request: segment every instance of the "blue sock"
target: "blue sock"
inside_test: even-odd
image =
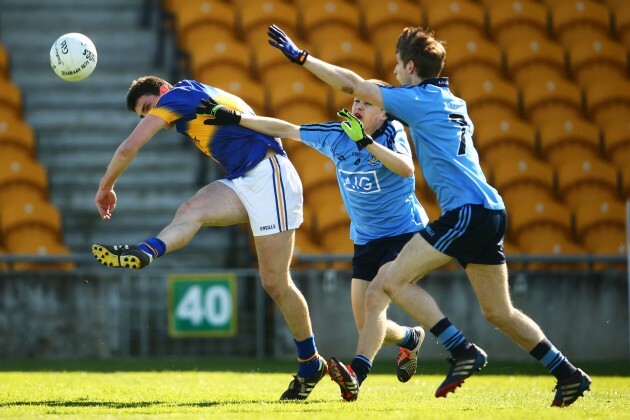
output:
[[[409,327],[404,327],[406,331],[405,338],[396,344],[400,347],[402,347],[408,350],[412,350],[418,345],[419,337],[417,333],[413,328]]]
[[[460,356],[469,352],[472,346],[471,344],[459,330],[452,325],[448,318],[445,318],[440,321],[430,330],[438,339],[443,346],[448,350],[454,358]]]
[[[535,358],[559,380],[565,379],[569,377],[577,371],[577,368],[570,363],[564,355],[555,348],[549,340],[545,338],[530,351],[530,354]]]
[[[350,366],[354,372],[357,378],[359,385],[366,379],[372,367],[372,362],[368,359],[360,355],[356,355],[352,361]]]
[[[309,378],[315,375],[319,368],[319,359],[315,342],[314,335],[302,341],[298,341],[294,339],[297,349],[299,366],[298,375],[303,378]]]
[[[137,245],[140,249],[154,258],[162,256],[166,251],[166,246],[164,242],[158,238],[150,238]]]

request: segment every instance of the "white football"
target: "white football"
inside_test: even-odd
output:
[[[79,81],[84,79],[90,75],[95,69],[97,62],[97,53],[94,43],[86,36],[79,33],[68,33],[58,38],[53,45],[50,51],[50,61],[53,71],[61,78],[67,81]]]

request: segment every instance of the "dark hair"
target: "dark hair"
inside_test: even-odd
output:
[[[397,41],[396,50],[400,57],[404,65],[409,61],[413,62],[415,66],[417,75],[424,80],[438,77],[443,69],[446,56],[446,50],[443,42],[434,38],[434,33],[430,30],[418,27],[406,27]]]
[[[147,94],[152,95],[160,95],[160,86],[167,86],[171,89],[172,85],[160,77],[154,76],[144,76],[133,81],[131,84],[126,97],[126,103],[128,111],[134,111],[138,100],[142,96]]]

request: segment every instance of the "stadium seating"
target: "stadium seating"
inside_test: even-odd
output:
[[[62,233],[61,226],[61,218],[58,210],[52,205],[46,201],[34,199],[35,200],[12,200],[3,204],[0,215],[0,230],[4,244],[8,250],[12,252],[17,249],[26,241],[30,241],[30,238],[37,237],[41,243],[52,244],[61,244]]]
[[[354,250],[354,244],[350,238],[350,222],[337,225],[323,232],[321,236],[321,245],[324,252],[336,254],[353,254]]]
[[[582,91],[580,87],[564,78],[558,76],[554,77],[543,77],[541,78],[532,76],[531,79],[522,86],[522,100],[523,110],[525,117],[537,126],[539,126],[549,120],[583,118],[584,114],[583,109],[583,104]]]
[[[525,155],[517,160],[504,160],[497,163],[492,170],[492,184],[497,189],[504,200],[509,210],[517,206],[523,201],[534,201],[539,199],[548,200],[554,198],[555,185],[553,168],[547,163],[534,157]]]
[[[539,198],[538,200],[528,200],[520,202],[517,206],[509,209],[510,215],[510,229],[511,237],[516,240],[517,244],[529,253],[533,252],[533,248],[541,243],[541,238],[550,236],[561,239],[565,241],[570,241],[572,237],[572,226],[571,213],[568,207],[556,200]]]
[[[496,42],[500,45],[506,45],[514,41],[525,37],[530,39],[541,38],[546,38],[549,36],[548,27],[548,10],[545,6],[535,1],[525,0],[511,0],[507,1],[494,2],[491,6],[487,6],[488,20],[491,35]]]
[[[375,46],[380,51],[388,50],[393,54],[396,42],[404,27],[414,27],[421,26],[424,19],[421,8],[407,0],[389,0],[385,1],[377,0],[368,0],[361,3],[361,24],[362,30],[368,37],[373,47]]]
[[[618,37],[627,49],[630,49],[630,4],[624,0],[618,2],[613,8],[613,15],[615,30]]]
[[[551,40],[525,36],[511,42],[503,47],[506,69],[509,78],[515,82],[518,86],[524,86],[531,78],[533,74],[539,79],[546,77],[567,77],[565,57],[565,50],[560,44]]]
[[[362,41],[357,37],[352,38],[338,39],[332,39],[317,48],[318,57],[325,61],[335,65],[347,68],[366,78],[374,78],[377,74],[377,67],[376,52],[373,46],[367,43]]]
[[[41,235],[31,233],[27,238],[14,246],[9,250],[11,254],[30,255],[36,255],[41,257],[50,256],[69,256],[72,254],[69,248],[58,242],[49,242],[47,235],[39,236]],[[12,264],[12,268],[17,271],[28,270],[62,270],[69,271],[75,269],[75,265],[72,261],[54,262],[42,262],[24,261],[22,262],[16,262]]]
[[[169,10],[175,15],[177,40],[179,47],[189,51],[197,46],[206,46],[208,42],[212,42],[213,38],[210,38],[202,33],[197,31],[201,28],[208,28],[213,29],[217,32],[223,32],[234,36],[236,29],[236,16],[234,8],[230,4],[217,0],[188,0],[184,2],[177,2],[177,6]]]
[[[572,256],[581,256],[587,254],[587,250],[578,243],[572,240],[565,238],[562,234],[558,234],[554,232],[545,231],[539,232],[537,240],[526,246],[525,250],[528,254],[539,255]],[[580,263],[572,262],[564,263],[538,262],[530,263],[525,267],[529,270],[587,270],[589,265],[585,262]]]
[[[191,66],[193,77],[197,77],[205,72],[213,70],[228,72],[239,73],[243,77],[251,77],[253,70],[253,60],[252,55],[247,45],[238,41],[231,36],[223,33],[216,36],[204,43],[204,48],[195,48],[189,51],[191,58]]]
[[[21,119],[22,117],[22,96],[20,88],[15,84],[9,80],[0,78],[0,92],[3,92],[0,96],[0,113],[12,113],[16,118]]]
[[[304,200],[308,200],[315,216],[315,223],[319,236],[323,237],[327,231],[339,225],[347,225],[350,220],[341,196],[338,185],[334,183],[327,183],[319,185],[307,194]]]
[[[13,113],[0,111],[0,150],[2,150],[0,156],[7,156],[11,154],[17,153],[22,155],[26,158],[35,158],[35,135],[33,129],[20,118],[15,117]]]
[[[608,80],[623,79],[627,77],[628,73],[628,53],[623,45],[606,37],[600,36],[599,38],[574,44],[568,47],[568,58],[569,66],[572,76],[581,86],[585,87],[591,82],[604,79]]]
[[[613,200],[619,198],[618,177],[618,172],[616,168],[608,162],[597,159],[588,159],[586,160],[568,160],[564,162],[557,167],[557,184],[559,196],[572,208],[576,208],[584,202],[598,199]]]
[[[7,79],[9,79],[10,73],[9,56],[6,48],[4,45],[0,44],[0,78]]]
[[[360,38],[360,17],[358,8],[351,4],[342,0],[326,0],[315,2],[306,2],[300,5],[299,10],[302,34],[307,41],[313,45],[318,46],[323,45],[328,41],[335,38],[339,39],[356,38]]]
[[[270,24],[273,23],[279,26],[291,36],[297,33],[297,7],[291,4],[281,0],[265,0],[261,1],[244,1],[238,6],[239,17],[237,26],[244,39],[251,45],[259,43],[267,38],[267,31]]]
[[[305,196],[307,201],[311,191],[317,189],[320,185],[327,184],[333,184],[338,188],[335,166],[331,159],[317,151],[305,145],[299,145],[291,149],[291,159],[301,178]],[[285,140],[284,143],[291,142],[293,140]],[[308,203],[312,205],[317,203]]]
[[[620,169],[626,167],[630,167],[630,120],[619,120],[617,121],[612,121],[603,128],[604,142],[604,152],[607,158],[612,162]]]
[[[630,199],[630,165],[624,165],[621,169],[621,185],[622,197],[626,199]]]
[[[201,71],[195,80],[208,84],[227,91],[243,99],[247,104],[251,106],[256,114],[262,115],[266,114],[266,93],[261,84],[241,73],[232,71],[232,69],[220,67],[220,68],[209,67]]]
[[[490,79],[494,80],[502,78],[502,57],[500,49],[493,43],[482,38],[472,39],[461,38],[448,43],[447,58],[444,71],[452,80],[455,87],[461,85],[460,80],[466,77],[469,79],[474,75],[481,75],[485,79]]]
[[[601,158],[600,132],[596,126],[586,120],[578,118],[566,118],[564,119],[551,119],[546,121],[538,127],[539,129],[540,151],[542,156],[556,167],[566,160],[580,160],[597,158]]]
[[[47,173],[44,167],[35,161],[29,158],[25,158],[19,154],[11,156],[7,151],[0,156],[0,210],[5,206],[20,199],[36,199],[44,201],[48,199],[48,182]]]
[[[623,120],[626,121],[630,120],[630,80],[611,80],[604,79],[594,81],[587,86],[585,90],[585,98],[587,115],[601,128],[605,128],[609,124],[615,121]]]
[[[317,123],[329,120],[329,88],[322,84],[314,81],[310,78],[302,75],[295,75],[298,77],[292,78],[288,78],[275,84],[268,86],[268,92],[269,104],[275,117],[280,118],[295,124]]]
[[[452,90],[460,97],[466,101],[469,112],[473,122],[481,121],[490,118],[495,119],[515,117],[519,114],[519,94],[517,88],[511,83],[503,79],[493,78],[488,77],[482,78],[470,78],[466,77],[453,84]]]
[[[485,37],[485,19],[483,7],[477,3],[467,0],[449,0],[445,1],[428,2],[425,7],[427,22],[427,26],[434,31],[437,39],[443,40],[450,44],[459,40],[481,39]]]
[[[576,234],[578,238],[586,243],[590,243],[589,237],[600,235],[605,229],[625,232],[626,213],[625,206],[620,200],[613,200],[597,199],[595,200],[587,200],[581,203],[575,210],[575,224]]]
[[[514,118],[502,118],[500,119],[482,119],[475,122],[474,138],[476,148],[480,155],[481,161],[488,164],[493,167],[500,162],[508,160],[515,162],[522,158],[534,157],[536,153],[536,141],[534,128],[528,122]]]
[[[609,9],[604,5],[596,1],[590,0],[567,0],[554,3],[550,8],[551,16],[552,29],[557,39],[561,41],[563,45],[568,46],[576,42],[581,43],[589,39],[600,36],[611,37],[611,22]]]

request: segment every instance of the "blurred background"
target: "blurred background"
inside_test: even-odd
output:
[[[222,176],[221,170],[178,133],[162,132],[145,147],[117,184],[119,202],[112,221],[102,222],[92,202],[100,180],[115,150],[137,124],[137,116],[125,110],[125,96],[131,80],[153,73],[173,82],[190,77],[241,96],[259,114],[279,117],[298,124],[336,120],[336,110],[351,105],[353,97],[335,92],[267,44],[267,27],[275,22],[303,47],[322,59],[354,70],[366,78],[380,78],[394,85],[395,43],[404,26],[429,26],[447,46],[446,71],[453,93],[465,99],[475,126],[474,139],[486,175],[506,201],[510,223],[505,245],[511,274],[511,292],[516,305],[532,316],[567,357],[578,360],[630,360],[626,202],[630,197],[630,0],[318,0],[0,0],[0,358],[59,358],[172,355],[293,358],[293,342],[283,320],[260,286],[249,226],[202,229],[189,246],[138,273],[102,268],[90,254],[91,243],[136,243],[161,231],[179,206],[200,187]],[[309,302],[318,346],[324,355],[353,356],[357,335],[350,307],[349,220],[339,194],[333,163],[317,152],[290,139],[283,142],[303,181],[305,192],[305,223],[297,232],[293,276]],[[462,270],[452,263],[422,281],[453,321],[496,359],[516,360],[529,357],[485,322]],[[55,39],[68,32],[81,32],[93,40],[98,52],[98,65],[91,77],[79,82],[64,82],[51,71],[48,53]],[[436,199],[416,169],[416,192],[432,220],[441,214]],[[425,357],[442,358],[440,345],[428,342]],[[414,322],[393,306],[389,316],[410,326]],[[393,357],[394,348],[381,353]]]

